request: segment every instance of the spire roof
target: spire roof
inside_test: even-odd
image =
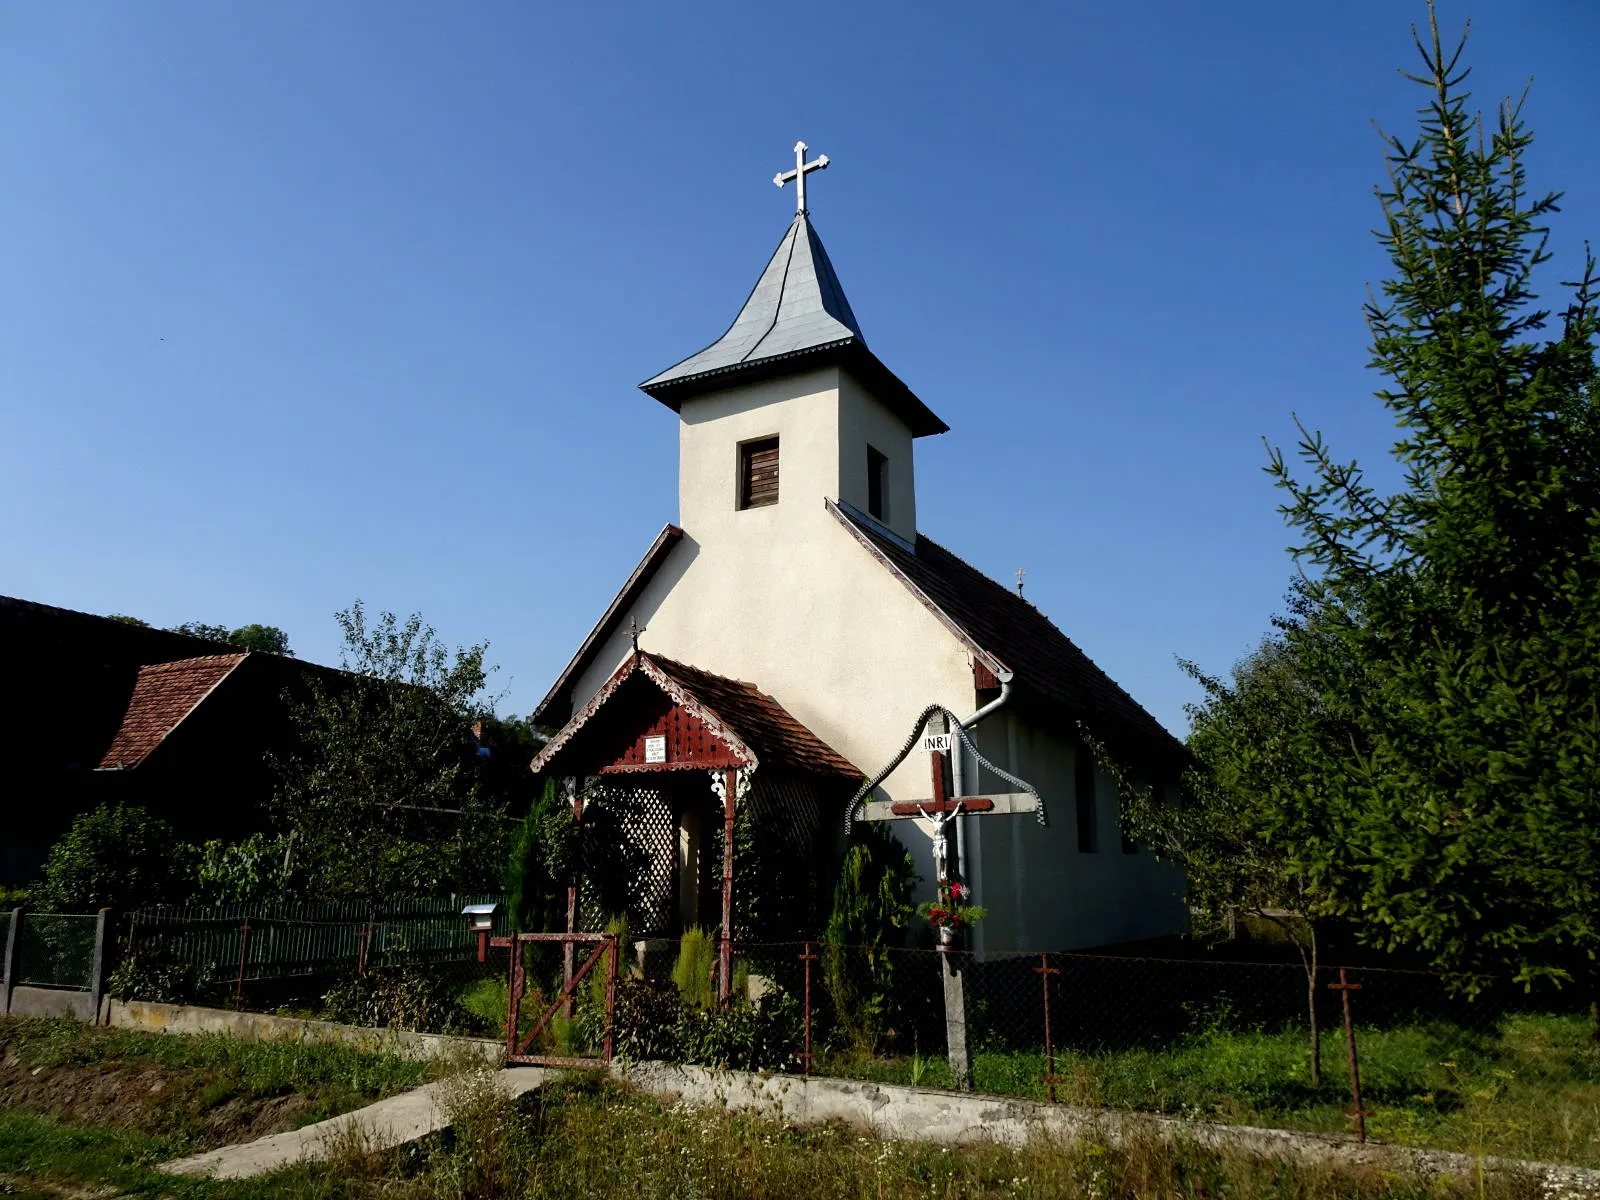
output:
[[[848,366],[875,394],[910,426],[915,436],[944,432],[948,427],[867,348],[862,332],[823,244],[803,211],[797,214],[732,325],[716,342],[641,384],[640,388],[677,411],[683,399],[694,394],[836,362]]]

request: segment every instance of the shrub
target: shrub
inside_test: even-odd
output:
[[[794,1065],[803,1036],[802,1015],[796,999],[782,990],[770,992],[754,1003],[740,999],[721,1008],[686,1003],[676,987],[663,981],[629,979],[618,982],[614,1029],[616,1053],[632,1060],[659,1060],[747,1070],[780,1070]]]
[[[286,835],[256,832],[241,840],[230,842],[210,839],[199,848],[195,872],[195,898],[209,902],[252,901],[276,895],[288,886],[282,870],[289,844]]]
[[[844,859],[824,937],[822,975],[838,1023],[859,1055],[870,1056],[891,1032],[890,1027],[896,1013],[894,971],[890,950],[904,944],[905,931],[913,908],[909,900],[917,877],[909,852],[884,829],[870,823],[857,829]]]
[[[108,978],[107,988],[110,995],[119,1000],[136,1000],[156,1003],[183,1004],[193,1003],[199,998],[200,981],[193,967],[176,959],[155,946],[141,946],[121,959]]]
[[[450,984],[435,972],[417,966],[374,968],[330,989],[322,998],[323,1015],[328,1020],[368,1027],[386,1027],[420,1032],[453,1034],[472,1027],[476,1023],[473,1014],[464,1009]]]
[[[103,907],[130,909],[180,899],[188,887],[192,849],[179,842],[170,826],[143,808],[130,805],[104,805],[76,817],[68,831],[52,846],[43,868],[43,882],[33,891],[32,902],[44,911],[91,912]]]
[[[634,1060],[675,1061],[678,1057],[678,1025],[683,1012],[683,1002],[676,987],[666,981],[629,978],[618,981],[614,1012],[614,1047],[619,1056]]]
[[[672,976],[682,1002],[687,1006],[708,1010],[715,1005],[715,994],[712,981],[715,958],[715,948],[712,938],[700,928],[691,928],[683,936]]]

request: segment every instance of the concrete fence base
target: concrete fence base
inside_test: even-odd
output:
[[[651,1062],[615,1063],[612,1075],[659,1099],[752,1113],[796,1125],[838,1121],[879,1137],[957,1145],[985,1141],[1019,1147],[1041,1141],[1061,1145],[1090,1140],[1108,1145],[1181,1144],[1302,1164],[1473,1179],[1481,1172],[1523,1174],[1600,1195],[1600,1171],[1355,1140],[1350,1137],[1221,1124],[1123,1111],[1106,1111],[1013,1098],[832,1078],[762,1074]],[[149,1002],[106,1000],[102,1022],[114,1027],[178,1034],[214,1033],[249,1039],[333,1043],[420,1059],[473,1058],[498,1067],[504,1064],[504,1046],[494,1041],[342,1025],[331,1022]],[[13,998],[13,1012],[36,1006],[35,1015],[80,1015],[61,1009],[87,994],[18,987]]]
[[[364,1028],[323,1021],[191,1006],[111,999],[107,1003],[104,1024],[150,1032],[192,1034],[214,1033],[255,1040],[277,1040],[341,1044],[372,1052],[391,1053],[408,1059],[439,1059],[468,1058],[499,1066],[504,1064],[505,1048],[499,1041],[419,1033],[385,1028]]]
[[[11,988],[9,1010],[12,1015],[41,1018],[67,1017],[90,1023],[105,1023],[109,999],[100,998],[88,991],[20,985]]]
[[[1482,1172],[1531,1176],[1600,1195],[1600,1172],[1596,1170],[1354,1140],[1350,1137],[1221,1124],[1122,1111],[1104,1111],[1044,1102],[832,1078],[768,1075],[657,1063],[618,1064],[612,1073],[657,1098],[754,1113],[794,1125],[838,1121],[879,1137],[957,1145],[985,1141],[1017,1147],[1044,1142],[1061,1146],[1086,1140],[1107,1145],[1182,1144],[1311,1166],[1329,1166],[1472,1179]]]

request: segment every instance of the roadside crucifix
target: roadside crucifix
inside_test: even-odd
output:
[[[966,886],[959,876],[959,856],[952,841],[959,836],[960,816],[1033,814],[1042,826],[1047,823],[1045,808],[1036,788],[986,760],[956,716],[940,705],[931,705],[918,718],[912,734],[897,756],[875,777],[862,786],[847,809],[847,821],[922,820],[929,824],[939,897],[961,897]],[[965,982],[959,957],[961,929],[956,922],[943,922],[938,927],[949,1061],[959,1087],[971,1089],[971,1074],[965,1011]],[[930,754],[931,798],[903,801],[866,801],[866,797],[916,748],[920,740],[921,749]],[[964,750],[982,767],[1019,790],[1013,792],[951,797],[948,781],[951,756]]]
[[[826,155],[822,155],[808,163],[804,160],[808,145],[802,141],[797,141],[794,148],[795,158],[795,167],[792,171],[776,173],[773,179],[774,184],[780,188],[790,180],[796,181],[797,214],[807,214],[806,193],[806,174],[827,168],[830,161]]]

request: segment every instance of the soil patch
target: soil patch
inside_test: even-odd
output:
[[[25,1109],[75,1123],[136,1130],[145,1134],[179,1136],[185,1146],[201,1149],[250,1140],[293,1129],[320,1115],[305,1097],[292,1093],[275,1095],[241,1094],[232,1083],[215,1070],[180,1070],[142,1062],[75,1065],[30,1066],[8,1048],[0,1047],[0,1108]]]

